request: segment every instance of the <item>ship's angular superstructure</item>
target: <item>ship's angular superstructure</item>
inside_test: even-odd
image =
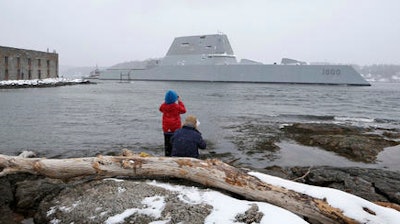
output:
[[[119,79],[142,80],[175,81],[193,81],[216,82],[239,82],[262,83],[280,83],[303,84],[349,85],[364,86],[371,86],[362,76],[349,65],[308,65],[307,63],[290,59],[285,59],[282,64],[263,64],[251,60],[245,59],[238,62],[226,35],[222,34],[213,34],[211,35],[188,36],[175,38],[166,55],[163,59],[150,60],[140,63],[140,66],[128,66],[108,69],[100,73],[100,79]]]

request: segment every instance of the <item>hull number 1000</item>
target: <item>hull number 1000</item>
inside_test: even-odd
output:
[[[322,69],[322,75],[339,75],[341,74],[341,70],[339,69]]]

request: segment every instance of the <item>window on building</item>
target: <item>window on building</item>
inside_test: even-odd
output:
[[[47,60],[47,68],[51,67],[50,66],[50,60]]]
[[[28,65],[31,66],[31,58],[28,58]]]
[[[21,79],[24,79],[24,73],[22,71],[21,75]]]
[[[28,79],[32,79],[32,70],[28,70]]]
[[[21,69],[20,71],[20,69],[17,69],[17,80],[21,79],[20,78]]]
[[[17,57],[17,67],[20,68],[20,57]]]
[[[40,68],[41,64],[41,59],[38,59],[38,65]]]
[[[5,56],[5,65],[8,65],[8,56]]]
[[[41,70],[38,70],[38,79],[41,79]]]

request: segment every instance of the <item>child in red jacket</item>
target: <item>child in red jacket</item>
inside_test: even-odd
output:
[[[164,134],[164,140],[165,156],[171,156],[172,145],[170,140],[174,133],[177,129],[181,128],[181,119],[180,114],[186,113],[186,109],[183,103],[180,98],[176,92],[172,90],[168,90],[165,95],[165,101],[161,105],[159,109],[163,114],[162,119],[162,127]]]

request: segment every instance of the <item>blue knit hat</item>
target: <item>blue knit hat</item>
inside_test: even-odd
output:
[[[171,104],[176,102],[178,98],[178,96],[176,92],[172,90],[168,90],[165,95],[165,103],[167,104]]]

